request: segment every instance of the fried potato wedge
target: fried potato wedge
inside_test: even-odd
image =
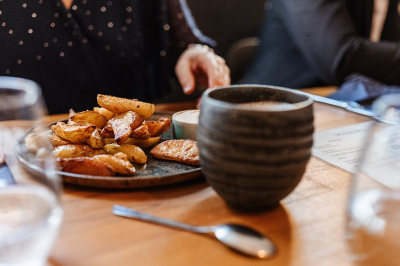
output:
[[[183,139],[177,140],[168,140],[161,143],[153,148],[150,152],[152,157],[166,160],[171,160],[197,166],[200,165],[199,158],[199,154],[197,145],[197,141]]]
[[[102,115],[108,120],[112,119],[113,118],[115,114],[112,112],[104,108],[100,107],[94,107],[93,110],[94,111]]]
[[[116,172],[123,175],[133,175],[135,172],[135,167],[128,161],[126,161],[115,156],[113,155],[107,154],[105,155],[98,155],[91,158],[95,161],[96,161],[104,163],[112,167],[114,170]]]
[[[72,144],[72,143],[66,140],[65,140],[58,136],[54,134],[50,134],[49,137],[51,144],[54,147],[56,147],[64,145]]]
[[[89,157],[93,157],[97,155],[99,155],[108,154],[108,153],[101,149],[96,149],[91,152],[87,153],[87,155],[85,156]]]
[[[82,125],[78,124],[70,125],[58,121],[56,125],[52,125],[51,128],[56,135],[64,139],[73,143],[84,143],[89,139],[96,127],[95,125]]]
[[[59,146],[53,149],[53,155],[58,158],[73,158],[89,156],[94,152],[92,148],[87,145],[86,145],[67,144],[69,145],[65,145]]]
[[[137,100],[122,98],[111,96],[106,95],[98,94],[97,99],[98,104],[102,107],[116,114],[123,113],[127,111],[134,111],[138,113],[146,119],[149,119],[153,114],[155,110],[155,105],[153,104],[142,102]]]
[[[143,124],[131,132],[130,137],[140,139],[148,139],[150,136],[149,129],[148,131],[148,126],[144,124]]]
[[[69,119],[77,123],[80,123],[81,121],[85,121],[91,124],[96,126],[96,127],[101,129],[107,122],[107,119],[102,115],[94,111],[85,111],[74,114]]]
[[[103,147],[103,150],[110,154],[115,154],[121,152],[126,154],[129,161],[133,162],[134,163],[142,164],[146,163],[147,159],[147,157],[142,149],[137,146],[130,144],[120,144],[122,145],[114,144],[108,144]]]
[[[79,174],[98,176],[115,176],[115,172],[113,168],[109,165],[103,162],[96,160],[92,158],[80,157],[81,158],[60,159],[60,170],[64,172]]]
[[[69,118],[76,114],[76,112],[71,108],[69,111]]]
[[[131,144],[139,147],[143,149],[148,148],[154,145],[161,140],[161,137],[150,137],[152,138],[144,139],[129,138],[123,143],[126,144]],[[114,139],[112,138],[105,138],[104,140],[105,144],[114,144],[116,143]]]
[[[117,143],[119,144],[123,144],[130,135],[132,131],[138,127],[143,123],[144,119],[144,118],[137,113],[133,111],[127,111],[127,112],[116,115],[110,120],[107,123],[106,128],[109,128],[111,124],[114,133],[114,137]]]
[[[113,140],[115,136],[114,133],[112,125],[109,123],[107,123],[102,129],[100,133],[101,137],[104,138],[113,138]]]
[[[147,125],[150,136],[153,137],[159,136],[168,130],[171,124],[171,120],[168,118],[161,118],[157,121],[147,121],[143,123],[146,125]]]
[[[34,134],[30,134],[26,136],[24,142],[25,140],[25,145],[30,152],[37,152],[39,149],[39,144],[37,142],[36,135]],[[1,147],[0,149],[1,151]]]
[[[100,135],[99,131],[96,129],[92,134],[88,140],[86,142],[91,148],[96,149],[100,149],[104,146],[104,142],[101,136]]]

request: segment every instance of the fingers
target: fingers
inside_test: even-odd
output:
[[[180,83],[185,94],[192,94],[195,88],[195,77],[191,69],[190,62],[190,61],[185,58],[180,58],[177,63],[175,68],[175,72]]]
[[[208,86],[209,88],[221,86],[226,86],[230,85],[230,70],[226,65],[224,60],[218,56],[216,60],[217,64],[212,68],[211,67],[207,69],[208,82]]]
[[[194,47],[186,50],[179,58],[175,68],[175,71],[179,81],[185,93],[189,94],[193,92],[195,88],[196,81],[201,82],[202,75],[197,74],[199,73],[205,74],[207,88],[230,85],[230,71],[226,64],[225,60],[210,50]]]

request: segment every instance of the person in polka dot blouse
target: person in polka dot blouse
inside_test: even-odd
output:
[[[230,85],[229,70],[224,60],[207,47],[214,45],[214,41],[203,35],[197,28],[184,0],[0,0],[0,76],[14,76],[35,80],[42,88],[45,100],[50,114],[65,113],[71,108],[79,111],[89,109],[96,105],[96,95],[100,93],[129,98],[135,98],[144,101],[154,101],[171,92],[172,79],[177,79],[186,94],[193,93],[196,82],[203,82],[208,87]]]

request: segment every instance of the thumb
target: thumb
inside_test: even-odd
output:
[[[178,62],[180,63],[176,65],[175,72],[185,94],[192,94],[195,88],[195,77],[191,70],[190,66],[188,62]]]

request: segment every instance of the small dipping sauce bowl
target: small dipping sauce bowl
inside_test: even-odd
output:
[[[176,139],[187,139],[196,140],[197,138],[197,127],[199,119],[200,110],[185,110],[176,113],[172,116],[173,132],[173,137]]]

